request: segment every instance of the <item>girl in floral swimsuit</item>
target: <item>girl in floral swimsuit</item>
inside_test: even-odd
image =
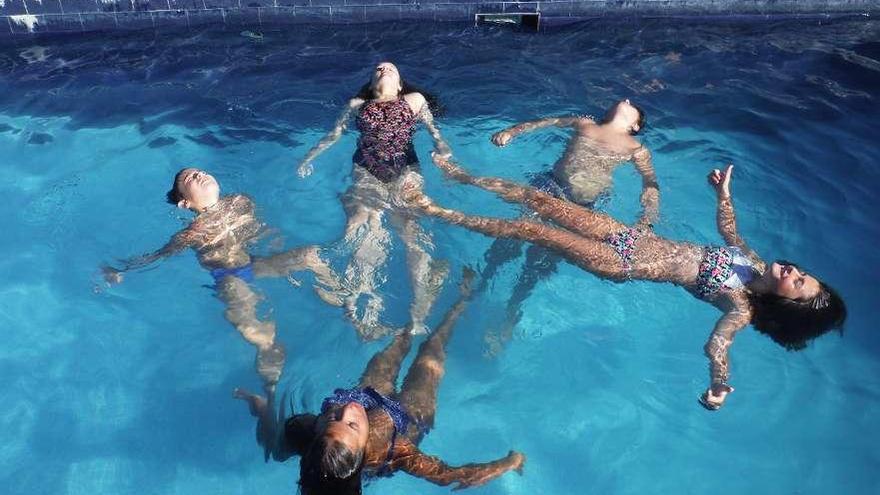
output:
[[[473,272],[465,270],[458,300],[450,309],[437,329],[422,343],[398,393],[395,386],[402,363],[411,348],[412,335],[405,332],[397,334],[388,346],[370,360],[356,388],[338,389],[323,401],[320,414],[301,413],[285,418],[284,397],[277,417],[271,400],[237,388],[234,396],[248,402],[253,415],[258,418],[257,436],[268,457],[282,461],[299,454],[302,495],[332,494],[344,495],[361,493],[361,476],[389,476],[400,470],[442,486],[457,484],[456,489],[479,486],[512,470],[521,472],[526,457],[512,450],[504,457],[485,463],[475,463],[457,467],[450,466],[438,458],[421,453],[418,444],[433,426],[437,403],[437,391],[444,372],[445,347],[470,295]]]
[[[308,153],[299,167],[299,176],[310,176],[314,159],[337,141],[347,126],[353,112],[357,112],[356,122],[360,135],[354,157],[354,183],[342,198],[348,219],[344,241],[353,248],[353,255],[345,274],[345,281],[352,294],[346,299],[346,310],[362,337],[375,338],[390,331],[378,322],[384,305],[382,298],[376,291],[389,250],[390,234],[384,225],[385,214],[404,242],[413,291],[413,300],[410,308],[412,333],[425,333],[424,323],[447,272],[446,264],[434,262],[428,253],[431,248],[431,238],[418,224],[415,217],[400,207],[399,193],[404,186],[421,189],[422,180],[412,140],[418,120],[424,122],[439,151],[448,154],[448,148],[434,124],[428,98],[406,84],[393,64],[385,62],[377,66],[371,79],[350,102],[333,129]],[[366,301],[359,317],[358,305],[362,295]]]
[[[727,352],[736,333],[750,323],[789,350],[803,349],[809,340],[843,324],[846,314],[845,304],[833,289],[788,261],[776,261],[769,266],[738,236],[729,189],[732,165],[723,173],[717,169],[708,176],[718,195],[717,223],[719,231],[728,247],[706,247],[659,237],[646,227],[630,228],[608,216],[557,198],[537,190],[500,179],[474,177],[444,157],[436,154],[434,162],[452,178],[496,193],[507,201],[521,203],[557,225],[523,220],[507,220],[469,215],[437,206],[417,189],[405,191],[404,196],[411,204],[429,214],[490,236],[524,240],[553,249],[584,270],[613,281],[646,280],[676,284],[724,311],[704,348],[710,363],[710,385],[701,398],[701,403],[710,410],[719,408],[733,388],[728,385],[729,373]],[[635,225],[646,225],[642,220]]]

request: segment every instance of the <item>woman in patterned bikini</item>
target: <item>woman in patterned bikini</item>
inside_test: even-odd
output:
[[[720,408],[733,389],[728,383],[729,375],[728,350],[737,332],[749,324],[789,350],[803,349],[809,341],[843,324],[847,313],[844,302],[834,290],[793,263],[779,260],[768,265],[738,235],[729,188],[733,166],[711,172],[708,180],[717,192],[717,221],[718,229],[727,247],[703,246],[662,238],[645,228],[631,228],[608,216],[554,197],[541,191],[496,178],[474,177],[444,157],[437,154],[434,162],[453,179],[494,192],[507,201],[523,204],[556,225],[524,220],[507,220],[469,215],[437,206],[417,189],[405,190],[403,196],[410,204],[430,215],[490,236],[528,241],[554,250],[583,269],[603,278],[619,282],[630,280],[646,280],[671,283],[681,286],[697,297],[714,305],[724,313],[715,326],[704,348],[710,363],[710,385],[699,401],[711,411]],[[641,220],[635,225],[647,225]]]
[[[428,252],[431,248],[431,238],[418,224],[415,217],[400,207],[399,193],[404,186],[420,189],[423,182],[412,140],[418,121],[423,121],[434,140],[436,149],[448,155],[448,148],[434,123],[431,111],[433,97],[424,95],[403,81],[396,66],[385,61],[376,67],[371,79],[349,103],[334,127],[305,157],[297,170],[303,178],[312,173],[314,160],[340,138],[353,113],[357,112],[356,122],[360,135],[354,157],[353,184],[342,199],[348,219],[345,234],[345,242],[353,247],[353,255],[345,274],[345,282],[352,292],[345,302],[349,316],[363,338],[374,338],[389,332],[378,322],[384,301],[375,291],[389,251],[390,235],[382,222],[386,212],[391,223],[404,242],[413,291],[413,299],[410,310],[412,333],[425,333],[424,321],[448,272],[446,264],[433,262]],[[362,295],[366,297],[363,314],[358,318],[358,301]]]
[[[337,390],[323,401],[320,415],[301,413],[285,419],[284,400],[276,418],[271,400],[237,388],[234,397],[247,401],[252,414],[258,418],[257,437],[267,456],[282,462],[294,455],[300,455],[300,484],[303,495],[344,495],[361,493],[361,477],[389,476],[400,470],[442,486],[456,484],[455,489],[479,486],[512,470],[521,472],[525,459],[522,454],[511,451],[507,456],[491,462],[454,467],[421,452],[418,445],[433,425],[437,404],[437,391],[444,372],[445,347],[471,293],[473,272],[466,270],[460,287],[460,298],[450,309],[437,329],[422,343],[398,394],[395,386],[401,366],[411,347],[412,335],[407,332],[398,333],[388,346],[370,360],[356,388]]]

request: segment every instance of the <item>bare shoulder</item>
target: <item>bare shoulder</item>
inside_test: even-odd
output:
[[[570,118],[573,120],[573,125],[577,128],[579,132],[586,134],[598,127],[596,123],[592,118],[585,116],[575,116]]]
[[[220,199],[225,199],[232,203],[240,203],[253,204],[253,200],[248,195],[241,193],[235,193]]]
[[[751,320],[752,312],[752,307],[747,291],[740,289],[722,293],[713,303],[726,314],[736,317],[737,321],[742,320],[743,324],[747,324]]]
[[[355,98],[350,99],[348,103],[348,105],[350,109],[354,109],[359,107],[364,104],[365,100],[361,98],[357,97],[353,97]]]
[[[629,136],[629,146],[633,159],[639,160],[650,159],[652,155],[649,149],[637,140]]]
[[[403,96],[406,102],[407,102],[414,113],[420,112],[426,102],[425,96],[417,92],[412,92],[414,93],[409,93]]]
[[[172,238],[172,243],[182,247],[188,247],[197,244],[200,236],[200,222],[194,220],[190,225],[176,233]]]

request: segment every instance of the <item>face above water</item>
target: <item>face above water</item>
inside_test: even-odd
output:
[[[382,62],[376,66],[371,80],[374,91],[386,88],[391,88],[397,91],[402,90],[400,73],[396,66],[392,63],[388,62]]]
[[[775,293],[780,296],[790,299],[797,300],[807,300],[811,299],[817,295],[821,289],[819,282],[816,278],[799,269],[796,265],[784,262],[774,262],[766,273],[764,278],[769,278],[769,286],[773,288]]]
[[[191,207],[205,207],[215,204],[219,198],[219,185],[215,178],[209,174],[199,169],[193,168],[183,170],[179,177],[176,186],[185,204],[179,206],[190,208]]]
[[[639,124],[640,116],[640,111],[631,103],[628,98],[617,103],[610,111],[609,120],[618,120],[630,129],[630,132],[634,134],[642,130]]]
[[[319,431],[323,430],[325,436],[334,441],[341,443],[353,452],[359,452],[366,448],[369,432],[369,422],[366,411],[360,404],[350,403],[343,406],[332,409],[321,415],[318,420]]]

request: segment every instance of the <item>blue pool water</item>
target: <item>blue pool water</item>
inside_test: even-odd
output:
[[[109,288],[99,283],[99,264],[158,248],[188,217],[163,202],[175,170],[193,164],[216,174],[224,190],[253,196],[265,221],[278,229],[283,245],[326,244],[337,268],[345,266],[344,251],[337,242],[345,222],[338,195],[350,184],[351,132],[317,161],[313,177],[297,179],[294,166],[331,125],[347,98],[365,81],[374,62],[396,61],[405,77],[435,92],[447,108],[440,125],[462,163],[472,171],[526,181],[529,174],[549,167],[562,151],[566,135],[560,131],[535,132],[500,150],[488,143],[490,134],[516,121],[570,113],[598,114],[616,99],[628,96],[648,110],[649,125],[642,139],[650,147],[662,189],[660,234],[716,244],[713,195],[704,182],[707,171],[730,160],[737,165],[733,186],[742,234],[765,256],[795,259],[840,289],[851,311],[844,336],[828,335],[801,353],[786,352],[752,329],[741,333],[731,351],[734,392],[721,412],[707,413],[695,401],[708,382],[702,346],[719,313],[675,287],[645,283],[611,285],[566,264],[534,290],[511,342],[496,356],[486,356],[484,335],[500,322],[518,269],[510,263],[465,313],[450,344],[435,428],[421,448],[454,464],[493,459],[514,448],[528,455],[523,477],[511,473],[473,492],[484,494],[654,493],[877,493],[880,489],[877,418],[880,413],[880,345],[876,280],[880,170],[875,123],[880,111],[880,22],[702,25],[664,20],[644,23],[586,23],[534,34],[429,25],[265,30],[262,42],[229,30],[166,35],[88,35],[56,40],[13,40],[0,47],[0,154],[3,233],[0,237],[0,377],[0,492],[14,494],[160,494],[293,493],[299,464],[264,463],[245,406],[230,397],[234,386],[259,387],[251,349],[229,325],[192,253],[181,255]],[[275,319],[289,355],[279,389],[293,391],[297,408],[314,410],[333,387],[353,384],[369,358],[385,341],[361,343],[338,309],[319,302],[303,275],[299,289],[285,280],[259,280],[263,313]],[[434,324],[454,299],[460,267],[479,266],[490,239],[426,219],[435,236],[436,257],[450,260],[454,272],[430,320]],[[428,136],[422,130],[416,138],[429,193],[441,204],[512,217],[517,210],[483,193],[451,183],[430,165]],[[396,244],[388,265],[387,320],[403,325],[410,297],[402,249]],[[631,167],[621,167],[606,211],[630,221],[637,213],[639,180]],[[448,493],[446,489],[402,474],[370,484],[365,493]]]

